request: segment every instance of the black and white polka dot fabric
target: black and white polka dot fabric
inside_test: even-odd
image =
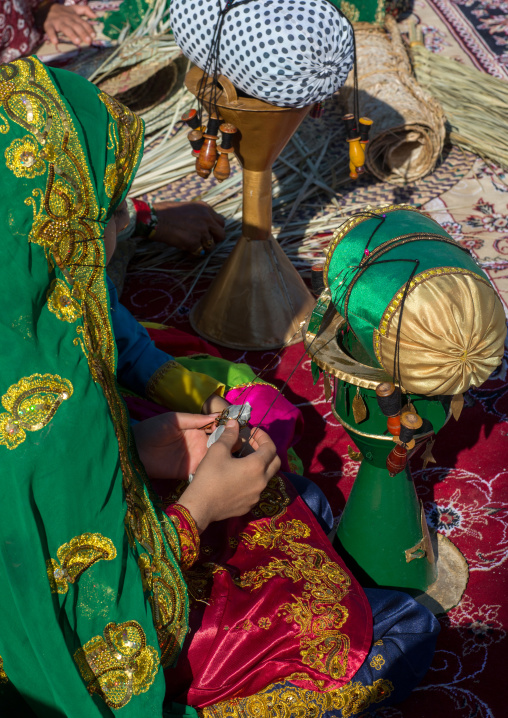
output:
[[[343,85],[353,65],[353,33],[349,23],[328,0],[254,0],[238,6],[238,0],[233,0],[230,10],[226,13],[221,35],[218,70],[239,89],[251,96],[281,107],[303,107],[328,98]],[[171,0],[171,24],[176,41],[186,56],[203,70],[207,61],[214,32],[220,13],[228,4],[228,0]]]

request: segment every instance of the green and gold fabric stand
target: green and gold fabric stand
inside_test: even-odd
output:
[[[376,388],[385,381],[401,386],[401,410],[408,408],[423,420],[414,437],[416,448],[426,445],[424,459],[431,459],[432,438],[453,414],[458,417],[463,391],[483,383],[501,361],[506,328],[502,305],[488,279],[469,253],[454,242],[435,221],[411,207],[395,206],[362,213],[351,218],[336,232],[328,249],[324,269],[324,289],[304,330],[305,347],[315,366],[333,386],[332,411],[361,452],[361,465],[337,530],[339,548],[367,584],[404,590],[420,597],[436,613],[450,608],[459,601],[467,582],[467,564],[453,544],[443,536],[431,536],[408,467],[392,476],[386,466],[387,458],[395,444],[377,400]]]

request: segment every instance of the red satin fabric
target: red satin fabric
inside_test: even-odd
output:
[[[287,480],[276,477],[271,483],[253,513],[211,525],[201,536],[201,548],[198,562],[185,574],[191,599],[190,630],[177,666],[166,671],[168,697],[199,708],[234,697],[245,697],[256,693],[273,683],[289,678],[293,684],[312,690],[329,690],[339,688],[348,682],[360,667],[370,647],[372,635],[372,614],[363,590],[347,570],[307,507]]]

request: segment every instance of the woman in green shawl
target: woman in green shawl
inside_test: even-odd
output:
[[[35,57],[0,66],[0,142],[2,159],[1,277],[0,476],[2,550],[0,554],[0,710],[1,716],[60,716],[92,718],[122,707],[122,716],[161,716],[165,689],[162,667],[173,666],[187,631],[187,591],[180,572],[189,552],[170,519],[153,505],[115,378],[116,350],[111,328],[105,272],[108,237],[116,232],[111,217],[128,189],[142,153],[143,129],[140,119],[85,80],[68,72],[46,69]],[[262,436],[265,446],[235,463],[229,474],[239,485],[228,484],[223,456],[219,472],[213,468],[225,446],[209,454],[181,503],[193,513],[200,530],[210,522],[250,508],[278,466],[273,445]],[[138,434],[138,448],[154,476],[171,467],[172,475],[185,479],[206,452],[202,417],[174,416]],[[237,501],[224,512],[225,496],[211,508],[206,488],[219,480]],[[246,474],[255,476],[247,494],[237,491]],[[236,440],[232,427],[229,442]]]

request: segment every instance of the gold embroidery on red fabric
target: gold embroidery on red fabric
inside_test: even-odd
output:
[[[159,655],[156,649],[146,644],[146,637],[140,624],[135,621],[128,621],[120,624],[108,623],[104,630],[104,637],[96,636],[88,641],[73,655],[91,696],[95,693],[100,695],[109,707],[117,710],[128,704],[133,695],[138,695],[147,691],[153,683],[159,667]]]
[[[86,533],[75,537],[60,547],[57,551],[58,562],[52,558],[47,561],[47,571],[52,593],[65,594],[68,590],[68,585],[75,583],[82,573],[99,560],[113,560],[117,554],[115,547],[111,540],[98,533]]]
[[[283,604],[280,608],[280,614],[289,623],[296,624],[299,628],[300,653],[303,664],[337,681],[346,674],[350,643],[348,636],[339,631],[348,617],[348,610],[340,603],[349,590],[350,577],[322,550],[297,541],[308,537],[310,530],[303,522],[296,520],[277,522],[272,518],[269,523],[261,524],[241,535],[243,542],[250,548],[260,546],[267,550],[275,548],[284,552],[289,559],[276,558],[265,566],[243,573],[237,581],[240,586],[256,590],[276,575],[304,585],[304,589],[294,602]]]
[[[270,618],[268,617],[261,617],[258,621],[258,626],[263,629],[267,630],[271,627],[272,623]]]
[[[252,513],[256,518],[281,516],[285,511],[285,507],[290,504],[290,499],[286,491],[283,479],[275,475],[269,482],[267,486],[261,495],[258,504],[253,508]]]
[[[1,402],[7,413],[0,414],[0,444],[11,450],[15,448],[25,441],[27,431],[32,432],[40,430],[51,421],[62,402],[66,401],[73,393],[72,383],[58,375],[44,374],[46,375],[35,374],[22,379],[10,387],[2,397]]]
[[[351,682],[339,689],[326,692],[316,692],[296,687],[290,684],[281,685],[273,684],[262,691],[252,696],[222,702],[200,709],[199,713],[204,718],[317,718],[328,711],[342,710],[342,718],[348,718],[360,714],[373,704],[378,704],[390,696],[394,689],[393,683],[386,679],[378,679],[371,685],[366,686],[358,682]]]
[[[174,504],[172,508],[178,513],[176,515],[172,514],[168,517],[176,528],[180,544],[180,564],[183,571],[189,569],[196,561],[199,554],[200,544],[200,540],[196,525],[192,517],[186,508],[178,504]],[[185,520],[187,525],[181,520],[178,512]]]

